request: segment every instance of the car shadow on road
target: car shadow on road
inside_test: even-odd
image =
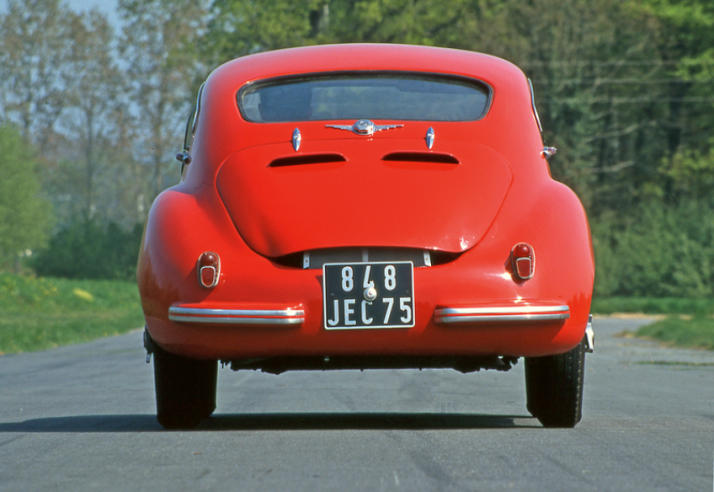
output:
[[[266,413],[264,414],[218,414],[201,422],[196,431],[257,431],[324,430],[414,430],[520,428],[541,427],[535,419],[527,415],[498,415],[443,413]],[[0,433],[74,433],[156,432],[164,430],[158,423],[154,415],[88,415],[82,416],[52,417],[33,419],[20,422],[0,423]]]
[[[529,416],[443,413],[275,413],[273,414],[219,414],[201,423],[200,429],[223,430],[403,430],[517,428],[538,426],[537,421]]]

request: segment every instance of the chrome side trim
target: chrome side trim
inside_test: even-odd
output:
[[[238,310],[218,309],[196,308],[186,308],[174,306],[169,308],[169,317],[170,321],[215,324],[255,324],[288,325],[299,324],[303,323],[305,314],[304,310]]]
[[[539,116],[536,108],[535,101],[533,86],[532,82],[530,78],[528,78],[528,82],[530,90],[531,99],[533,112],[540,132],[542,135],[543,131],[543,130]]]

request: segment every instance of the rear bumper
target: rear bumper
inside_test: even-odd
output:
[[[499,303],[477,303],[471,306],[445,307],[434,310],[433,317],[436,323],[449,325],[456,324],[476,326],[485,323],[537,323],[545,321],[558,321],[567,320],[570,316],[570,307],[559,302],[537,301],[512,301]],[[225,304],[221,307],[203,307],[199,304],[183,304],[169,307],[168,320],[180,323],[234,325],[254,325],[259,326],[282,325],[302,325],[305,321],[305,313],[304,309],[277,306],[273,309],[260,309],[244,303]]]
[[[503,301],[447,304],[425,302],[423,298],[416,306],[416,325],[410,328],[328,330],[323,326],[322,301],[292,304],[238,303],[177,303],[169,307],[166,318],[147,317],[147,323],[153,339],[167,350],[191,357],[229,360],[270,357],[403,357],[456,356],[460,357],[503,356],[512,357],[537,356],[566,352],[582,340],[586,324],[572,319],[569,305],[555,301]]]

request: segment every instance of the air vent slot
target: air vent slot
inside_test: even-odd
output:
[[[325,263],[339,263],[393,261],[411,261],[416,268],[436,266],[448,263],[457,259],[462,254],[438,251],[407,248],[371,247],[367,248],[347,248],[319,249],[291,254],[271,259],[276,263],[286,267],[308,269],[321,269]]]
[[[460,162],[457,158],[450,154],[431,152],[394,152],[385,155],[382,159],[384,161],[415,162],[437,163],[448,164],[459,164]]]
[[[322,153],[318,154],[312,154],[292,156],[278,158],[272,161],[269,165],[269,167],[279,167],[296,166],[314,164],[319,164],[341,162],[345,162],[346,159],[343,155],[335,153]]]

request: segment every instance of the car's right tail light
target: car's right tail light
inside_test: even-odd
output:
[[[533,277],[535,269],[535,257],[533,248],[529,244],[521,242],[516,244],[512,249],[511,254],[512,267],[514,275],[521,280],[527,280]]]

